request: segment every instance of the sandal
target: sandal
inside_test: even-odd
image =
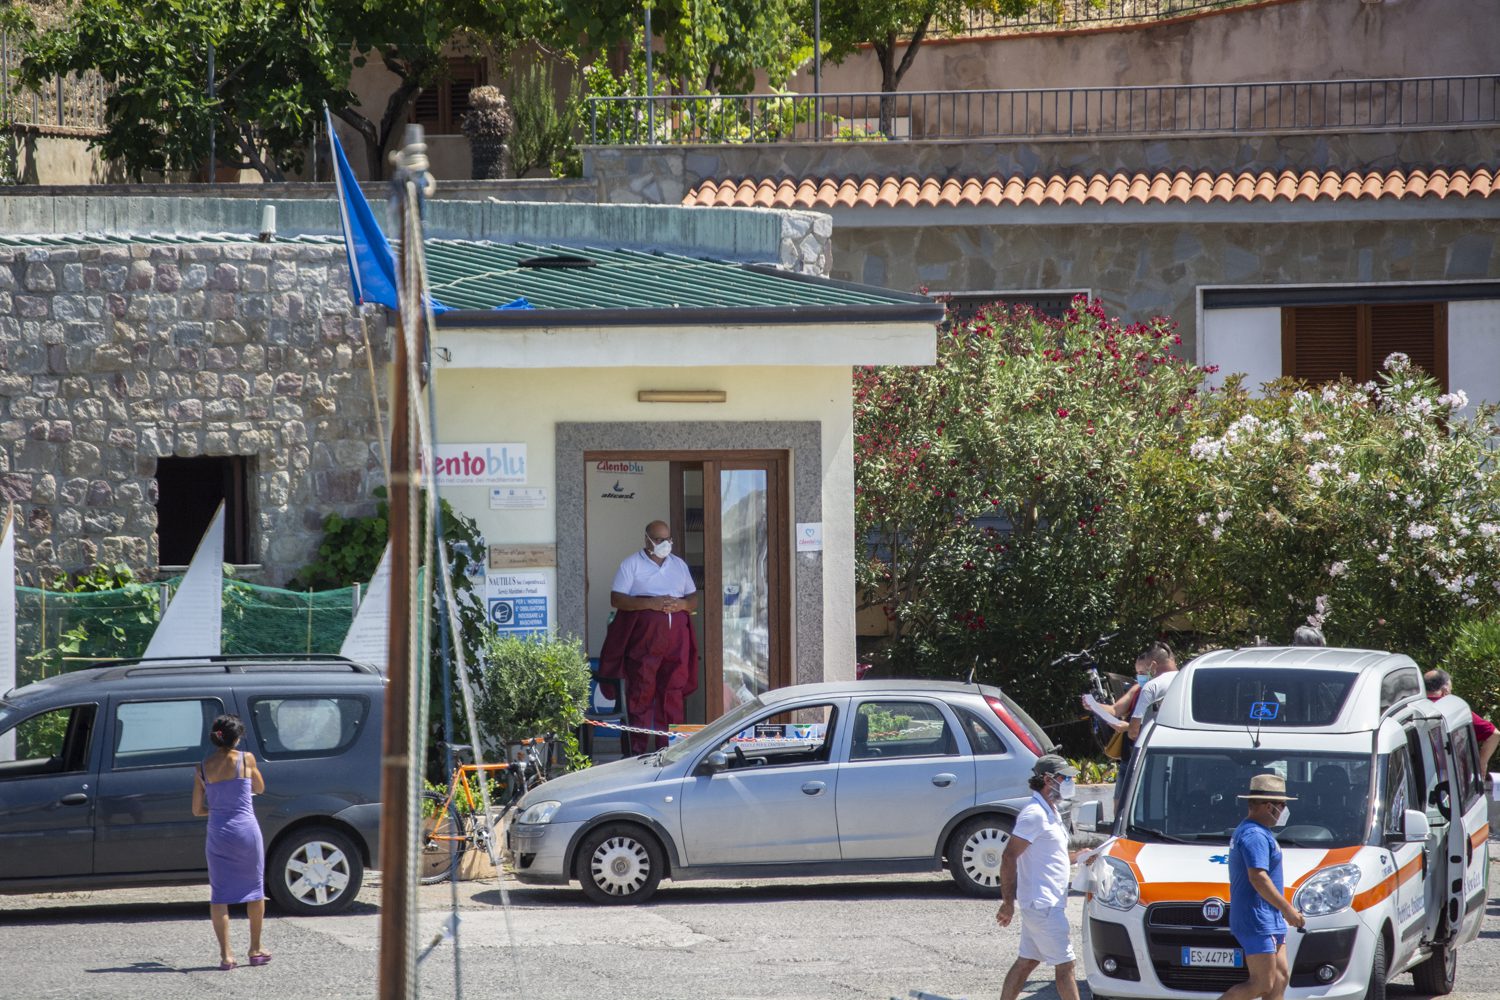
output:
[[[220,971],[229,971],[237,968],[237,962],[233,960],[229,960],[225,961],[221,961],[218,967]]]
[[[262,966],[268,964],[271,960],[273,956],[269,953],[250,955],[249,962],[250,966]]]

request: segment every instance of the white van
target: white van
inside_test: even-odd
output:
[[[1417,664],[1403,655],[1353,649],[1251,648],[1207,654],[1184,667],[1138,745],[1138,758],[1110,839],[1088,866],[1083,958],[1094,998],[1215,996],[1246,977],[1243,954],[1229,930],[1228,843],[1246,810],[1242,794],[1256,773],[1277,773],[1288,783],[1290,819],[1276,834],[1284,850],[1284,892],[1308,919],[1305,931],[1287,935],[1291,998],[1384,998],[1386,981],[1409,970],[1420,993],[1445,994],[1453,990],[1457,948],[1479,934],[1487,897],[1489,827],[1470,708],[1458,697],[1428,701]]]

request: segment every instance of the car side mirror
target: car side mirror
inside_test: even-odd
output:
[[[714,751],[704,758],[698,768],[698,774],[711,775],[728,769],[728,758],[722,751]]]
[[[1403,840],[1407,843],[1422,843],[1428,839],[1430,832],[1430,824],[1424,811],[1410,809],[1405,812],[1403,824]]]
[[[1100,817],[1101,803],[1096,800],[1079,803],[1075,806],[1073,812],[1073,827],[1076,832],[1097,832]]]

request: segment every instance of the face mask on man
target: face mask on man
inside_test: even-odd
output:
[[[1151,676],[1146,673],[1137,673],[1135,676],[1136,683],[1143,686],[1151,680]]]
[[[664,559],[671,554],[672,546],[670,539],[665,539],[658,541],[652,539],[648,536],[647,540],[651,553],[658,558]]]
[[[1290,815],[1289,807],[1283,805],[1280,809],[1272,825],[1275,827],[1284,827],[1288,823]]]
[[[1058,786],[1057,792],[1060,800],[1068,801],[1073,799],[1076,791],[1074,779],[1070,777],[1063,779]]]

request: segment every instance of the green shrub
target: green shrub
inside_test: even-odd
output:
[[[1465,622],[1457,629],[1445,661],[1440,665],[1452,675],[1454,693],[1468,701],[1476,713],[1493,720],[1500,711],[1500,618],[1490,617]],[[1424,670],[1430,665],[1423,663]]]
[[[553,732],[571,746],[576,739],[574,731],[582,723],[589,693],[590,677],[587,654],[580,639],[537,635],[522,637],[499,633],[486,640],[478,673],[476,716],[482,733],[497,742],[512,742]]]

